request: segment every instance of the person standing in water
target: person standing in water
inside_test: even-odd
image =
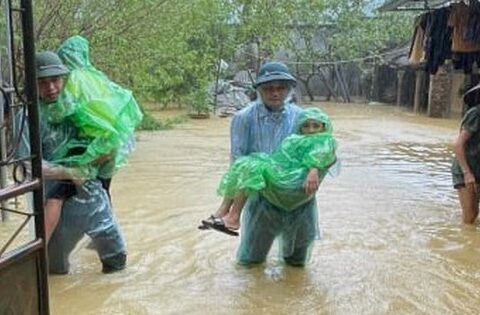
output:
[[[289,101],[297,80],[291,75],[286,65],[280,62],[266,62],[260,69],[254,85],[259,98],[234,116],[231,125],[231,161],[256,152],[271,154],[277,149],[285,138],[295,132],[296,123],[301,112],[301,108]],[[282,237],[281,256],[286,263],[293,266],[304,266],[309,256],[310,250],[314,240],[319,237],[316,201],[315,196],[307,202],[290,211],[286,211],[273,204],[262,195],[249,197],[243,210],[242,217],[240,244],[237,253],[237,260],[239,264],[244,265],[258,264],[264,262],[275,238]],[[319,173],[312,172],[305,178],[305,185],[310,192],[314,192],[318,189],[320,182]],[[222,217],[227,213],[217,213],[213,216]],[[230,222],[224,222],[227,227]]]
[[[452,164],[452,176],[454,189],[457,189],[459,201],[462,209],[462,219],[465,224],[473,224],[478,216],[479,208],[480,159],[480,84],[467,91],[464,96],[464,102],[466,111],[461,122],[459,133],[454,143],[454,149],[455,157]]]
[[[65,274],[69,272],[70,266],[69,258],[72,251],[85,234],[91,237],[93,243],[102,265],[102,273],[111,273],[125,269],[127,264],[127,256],[125,240],[111,208],[111,204],[107,194],[98,179],[90,179],[66,192],[59,188],[58,181],[73,180],[79,179],[66,167],[52,162],[54,155],[71,139],[78,138],[78,129],[70,123],[65,121],[51,122],[48,114],[51,108],[57,106],[57,102],[68,78],[69,72],[56,53],[52,51],[43,51],[36,55],[37,82],[39,91],[40,131],[43,158],[42,165],[42,172],[46,180],[45,185],[45,196],[56,203],[47,210],[47,215],[52,208],[58,211],[54,214],[54,220],[50,224],[53,231],[48,246],[49,272],[56,274]],[[30,155],[28,128],[23,128],[20,135],[22,140],[16,153],[19,158]]]

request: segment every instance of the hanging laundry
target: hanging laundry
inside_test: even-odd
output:
[[[452,36],[452,29],[448,27],[450,8],[446,7],[434,11],[428,12],[426,17],[425,42],[426,65],[425,70],[431,74],[435,74],[440,66],[443,65],[446,60],[451,58]]]
[[[427,16],[426,14],[422,14],[416,18],[414,24],[414,28],[415,28],[411,43],[409,54],[409,61],[411,65],[417,66],[421,64],[421,63],[425,61],[425,52],[424,50],[425,32]]]
[[[448,25],[453,29],[452,42],[452,51],[457,52],[464,52],[462,53],[475,52],[480,51],[480,43],[477,43],[466,40],[464,35],[470,33],[469,28],[469,19],[471,10],[465,3],[461,2],[461,3],[452,4],[451,7],[450,18],[449,16]],[[480,36],[480,35],[476,34],[476,36]]]
[[[473,69],[473,64],[476,63],[478,67],[480,63],[480,52],[476,52],[462,53],[453,52],[452,55],[452,63],[454,67],[455,70],[459,70],[463,69],[465,74],[469,74],[472,73]]]
[[[466,74],[472,73],[474,63],[479,64],[480,58],[480,42],[471,41],[470,38],[480,37],[478,34],[472,34],[472,23],[474,23],[480,18],[476,17],[472,17],[472,10],[474,10],[473,3],[469,6],[462,2],[460,3],[452,4],[448,25],[453,29],[452,40],[452,62],[455,70],[463,69]]]
[[[465,40],[475,44],[480,44],[480,2],[476,1],[470,1],[469,9],[469,13],[467,27],[465,30],[464,37]]]

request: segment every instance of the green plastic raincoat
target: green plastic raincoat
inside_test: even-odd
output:
[[[142,119],[143,115],[131,91],[123,88],[113,82],[102,72],[96,69],[91,63],[89,57],[89,42],[81,36],[73,36],[65,41],[58,50],[58,54],[70,71],[64,87],[56,103],[41,105],[42,111],[50,123],[54,124],[69,120],[79,131],[79,137],[70,139],[65,145],[57,150],[52,162],[75,167],[83,169],[85,174],[92,178],[100,175],[106,178],[111,177],[116,169],[122,166],[126,161],[127,156],[131,151],[131,144],[134,139],[134,131]],[[96,161],[106,155],[110,156],[110,163],[102,166],[96,165]]]

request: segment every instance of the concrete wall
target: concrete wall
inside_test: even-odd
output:
[[[445,118],[449,117],[450,113],[451,94],[452,88],[452,81],[451,64],[446,64],[441,66],[436,74],[430,76],[429,99],[428,104],[427,113],[428,117]]]
[[[455,117],[462,116],[463,112],[463,98],[462,96],[464,91],[464,87],[466,76],[464,73],[457,73],[453,72],[452,76],[451,97],[450,116]]]

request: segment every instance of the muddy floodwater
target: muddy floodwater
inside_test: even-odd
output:
[[[56,315],[146,314],[478,314],[480,307],[480,231],[478,227],[465,227],[460,224],[460,211],[450,177],[451,144],[457,133],[459,119],[442,120],[418,116],[391,106],[329,104],[321,107],[331,115],[339,145],[339,156],[343,164],[339,177],[326,177],[317,194],[323,240],[315,242],[312,263],[303,269],[286,267],[277,259],[275,247],[265,265],[248,269],[235,264],[235,253],[239,239],[216,232],[197,230],[197,223],[215,210],[220,200],[214,190],[229,161],[229,118],[213,118],[202,120],[189,120],[172,130],[138,134],[138,147],[127,166],[113,179],[113,205],[128,243],[128,270],[112,275],[103,275],[95,252],[83,248],[87,242],[82,243],[72,257],[73,268],[71,275],[50,277],[51,312]]]

